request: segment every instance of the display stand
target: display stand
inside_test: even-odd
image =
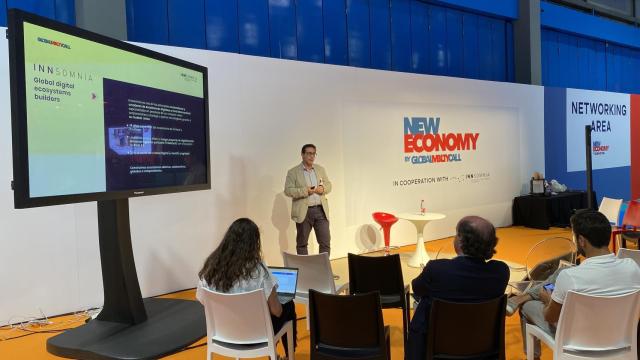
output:
[[[128,199],[97,201],[100,252],[104,293],[104,306],[97,318],[47,340],[47,351],[55,355],[69,358],[90,359],[155,359],[178,351],[193,343],[206,335],[206,323],[203,307],[199,302],[187,300],[148,298],[143,300],[138,281],[131,242]]]

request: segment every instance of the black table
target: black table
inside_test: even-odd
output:
[[[582,209],[587,207],[587,192],[583,191],[567,192],[547,196],[529,195],[519,196],[514,198],[512,210],[513,221],[513,225],[522,225],[528,227],[540,229],[549,229],[550,226],[564,227],[569,226],[569,219],[574,209]]]

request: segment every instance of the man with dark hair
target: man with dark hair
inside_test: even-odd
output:
[[[608,246],[611,234],[611,226],[608,219],[600,212],[590,210],[579,212],[572,216],[570,220],[574,241],[577,246],[578,254],[587,258],[578,266],[564,269],[556,273],[544,283],[553,283],[553,277],[557,277],[552,292],[540,287],[538,298],[524,302],[520,311],[524,349],[526,353],[526,323],[533,323],[549,334],[553,336],[566,295],[570,290],[585,294],[603,296],[616,296],[640,289],[640,269],[633,259],[620,259],[610,252]],[[540,343],[536,338],[534,357],[539,359],[540,353]]]
[[[497,298],[504,294],[509,278],[509,269],[505,263],[496,260],[492,260],[498,240],[494,226],[488,221],[480,217],[474,216],[468,216],[460,220],[456,227],[456,234],[453,241],[454,247],[458,256],[452,259],[439,259],[429,261],[419,276],[412,281],[412,288],[414,293],[420,300],[410,324],[408,340],[405,349],[405,360],[424,360],[426,351],[426,335],[430,310],[433,299],[442,299],[447,301],[472,303],[486,301]]]
[[[292,198],[291,218],[296,224],[296,246],[297,254],[307,255],[308,238],[313,228],[319,245],[319,253],[330,253],[330,233],[328,217],[329,213],[328,203],[325,196],[332,190],[332,185],[324,168],[314,163],[317,154],[315,144],[304,144],[301,150],[302,162],[289,170],[287,174],[284,191],[285,195]]]

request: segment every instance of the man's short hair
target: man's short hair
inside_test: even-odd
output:
[[[578,235],[582,235],[594,247],[601,248],[609,245],[611,233],[611,224],[604,214],[594,210],[583,210],[575,213],[570,219],[570,221],[573,233],[578,237]]]
[[[317,150],[315,145],[313,144],[307,144],[303,145],[301,150],[301,154],[304,154],[306,150],[306,148],[311,147],[316,151]]]
[[[492,258],[496,251],[495,250],[498,240],[494,226],[488,221],[482,218],[475,216],[471,216],[463,218],[459,221],[456,227],[456,235],[459,240],[460,247],[464,255],[488,260]]]

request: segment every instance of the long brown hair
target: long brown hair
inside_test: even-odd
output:
[[[239,218],[232,223],[224,236],[220,245],[208,257],[198,275],[202,279],[210,285],[213,285],[218,291],[225,292],[229,291],[236,282],[243,279],[247,279],[252,276],[262,260],[259,228],[253,221],[247,218]]]

